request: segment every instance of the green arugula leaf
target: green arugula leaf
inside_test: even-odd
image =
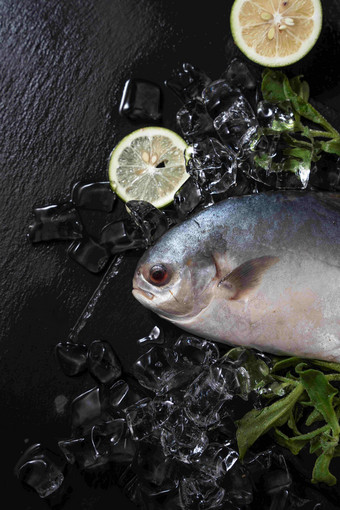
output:
[[[321,421],[323,420],[323,416],[321,414],[317,409],[313,409],[313,410],[310,414],[306,420],[306,426],[309,426],[316,422]]]
[[[320,142],[321,148],[324,152],[335,154],[340,156],[340,138],[336,138],[329,141],[324,141]]]
[[[264,100],[268,101],[275,104],[281,103],[287,100],[286,98],[283,87],[284,74],[280,71],[276,71],[269,69],[264,71],[262,79],[261,89]]]
[[[269,170],[271,165],[271,161],[272,159],[268,154],[262,153],[261,155],[257,154],[255,155],[254,160],[258,166],[259,165],[262,168],[266,170]]]
[[[321,447],[322,453],[318,457],[315,463],[314,468],[312,474],[312,483],[318,483],[323,482],[330,486],[336,485],[337,481],[336,477],[330,473],[329,468],[330,463],[334,456],[335,450],[338,443],[334,441],[327,440],[327,436],[324,441],[321,435]]]
[[[285,369],[289,367],[294,367],[298,364],[302,362],[302,359],[297,357],[289,357],[287,358],[281,359],[277,361],[276,362],[273,367],[272,370],[273,373],[278,372]]]
[[[270,430],[272,427],[279,426],[285,423],[289,418],[291,410],[299,399],[304,390],[304,386],[300,383],[286,396],[278,400],[269,406],[259,410],[255,409],[249,412],[237,422],[237,431],[236,435],[240,458],[241,460],[250,446],[261,436]]]
[[[327,380],[324,374],[318,370],[310,369],[303,371],[301,369],[301,364],[294,368],[300,376],[301,382],[316,410],[323,416],[325,421],[331,426],[334,436],[339,437],[340,429],[338,418],[332,405],[333,398],[339,391],[331,385]]]
[[[275,428],[274,431],[274,435],[277,442],[282,446],[287,448],[295,455],[296,455],[308,444],[310,440],[309,439],[291,438],[282,432],[279,428]]]
[[[290,81],[290,85],[293,91],[299,96],[306,102],[308,102],[309,98],[310,91],[309,86],[307,82],[301,80],[302,76],[302,75],[293,78],[288,81]]]
[[[311,360],[311,362],[315,365],[321,366],[322,367],[331,371],[335,371],[340,373],[340,363],[329,362],[321,360]]]
[[[334,134],[336,136],[340,136],[339,134],[331,125],[311,104],[304,100],[301,96],[297,95],[292,88],[290,83],[288,77],[284,75],[282,83],[283,92],[287,100],[291,101],[293,107],[298,114],[303,117],[313,122],[313,123],[321,125],[327,131]]]

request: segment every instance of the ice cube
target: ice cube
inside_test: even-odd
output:
[[[208,445],[208,438],[205,432],[193,423],[184,415],[183,410],[178,410],[172,414],[169,420],[162,426],[161,433],[161,442],[163,449],[164,455],[178,460],[183,463],[188,464],[198,459],[202,454]]]
[[[112,190],[109,182],[99,182],[87,183],[79,182],[74,185],[72,192],[72,201],[75,206],[85,209],[96,210],[108,212],[112,212],[116,199],[116,195]]]
[[[85,438],[71,438],[73,439],[60,440],[57,444],[64,455],[68,463],[73,464],[78,461],[80,455],[82,458],[85,447]],[[93,450],[93,456],[95,453]]]
[[[256,114],[260,124],[261,125],[265,127],[269,127],[272,123],[279,110],[277,106],[276,105],[264,100],[261,100],[257,105],[257,107]]]
[[[212,510],[220,507],[224,499],[225,493],[224,489],[216,485],[213,481],[208,478],[192,475],[187,477],[183,477],[180,482],[180,499],[183,509],[188,510]]]
[[[231,88],[239,88],[242,90],[254,90],[256,87],[256,81],[254,77],[245,63],[235,57],[230,63],[222,77],[227,81]]]
[[[34,215],[33,221],[29,226],[28,236],[31,242],[35,243],[43,241],[58,240],[70,240],[82,238],[83,229],[80,218],[77,212],[70,202],[58,205],[51,205],[34,209],[33,213]]]
[[[264,168],[256,164],[252,166],[249,172],[250,177],[251,177],[257,181],[264,184],[272,189],[284,189],[303,190],[307,188],[309,182],[310,168],[308,163],[307,165],[302,161],[295,159],[295,169],[291,171],[289,170],[285,170],[286,166],[291,167],[289,159],[285,158],[275,167],[270,166],[270,168]]]
[[[137,340],[137,344],[140,345],[146,345],[153,344],[151,345],[158,344],[163,344],[164,342],[164,336],[162,331],[158,326],[154,326],[154,327],[151,331],[147,336]]]
[[[271,129],[274,133],[276,132],[291,131],[294,127],[295,121],[295,117],[293,112],[290,106],[287,106],[284,111],[277,106],[267,101],[263,100],[257,104],[257,118],[261,126]]]
[[[201,188],[197,181],[191,176],[189,178],[176,193],[174,197],[174,207],[179,217],[182,219],[186,218],[203,200],[203,196]]]
[[[140,384],[158,394],[163,394],[188,382],[192,376],[188,371],[176,371],[169,363],[166,348],[159,346],[153,347],[139,358],[134,365],[134,372]]]
[[[106,458],[100,456],[96,450],[90,436],[86,437],[74,438],[58,441],[58,445],[60,449],[63,453],[67,461],[71,464],[75,464],[81,469],[89,469],[107,462]]]
[[[273,468],[269,471],[263,476],[263,487],[265,491],[269,494],[273,494],[277,492],[281,492],[282,490],[287,489],[292,485],[292,479],[287,467],[287,465],[284,456],[282,454],[274,456],[275,462],[279,465],[279,469]]]
[[[262,145],[263,139],[262,130],[255,121],[254,123],[249,123],[248,127],[242,135],[239,140],[235,146],[237,145],[239,152],[239,157],[242,157],[243,154],[252,153],[256,150],[258,150],[259,145]]]
[[[197,462],[197,469],[201,471],[201,473],[216,481],[227,473],[234,465],[237,461],[239,457],[237,452],[227,444],[210,443]]]
[[[142,439],[151,434],[154,428],[153,417],[153,412],[152,401],[149,397],[142,400],[125,409],[126,419],[132,438],[137,441]]]
[[[141,232],[135,228],[126,221],[116,221],[108,224],[102,229],[100,236],[99,244],[103,246],[112,254],[120,253],[128,250],[144,248],[146,247],[146,242],[143,237]]]
[[[243,95],[236,96],[231,105],[216,116],[214,120],[214,127],[219,137],[224,144],[231,145],[236,150],[243,146],[244,142],[240,144],[240,138],[245,135],[245,134],[249,128],[257,125],[254,113],[249,103]]]
[[[126,396],[129,390],[129,386],[125,380],[117,380],[109,389],[109,391],[108,404],[114,408],[116,408],[121,405],[122,402]]]
[[[59,489],[63,482],[64,478],[63,474],[54,460],[53,454],[39,444],[34,444],[25,451],[18,461],[15,467],[15,473],[18,479],[23,483],[29,486],[36,491],[41,498],[47,497]]]
[[[176,489],[179,484],[179,473],[176,464],[170,459],[164,456],[161,446],[157,444],[140,443],[138,451],[135,461],[135,469],[143,483],[143,490],[147,495],[152,497],[158,495],[165,494]]]
[[[213,134],[214,130],[212,120],[202,102],[197,100],[188,102],[177,112],[177,123],[185,139],[189,142],[197,141],[204,138],[209,134]]]
[[[219,350],[216,344],[211,342],[194,337],[192,337],[185,335],[181,335],[175,343],[172,349],[167,350],[167,355],[169,362],[172,366],[180,369],[185,368],[190,368],[196,365],[202,365],[213,364],[219,359]]]
[[[130,437],[124,437],[123,435],[122,439],[112,446],[110,455],[110,459],[116,463],[129,464],[133,461],[137,450],[137,443]]]
[[[147,397],[151,397],[153,394],[149,391],[139,384],[138,380],[129,374],[125,374],[124,378],[128,387],[128,391],[126,393],[124,397],[121,401],[116,407],[112,406],[112,411],[115,412],[118,408],[119,413],[122,409],[122,411],[138,402]],[[119,394],[119,388],[117,388],[115,393],[113,394],[113,398]],[[110,400],[110,389],[109,391],[109,402]],[[121,388],[123,391],[123,386]]]
[[[126,421],[121,418],[110,420],[98,425],[93,426],[91,430],[91,440],[93,444],[98,456],[104,456],[108,457],[111,453],[112,447],[120,441],[125,433],[126,429]]]
[[[212,119],[214,119],[220,114],[228,110],[238,99],[240,94],[239,91],[234,91],[230,86],[226,80],[221,79],[215,81],[211,83],[203,90],[202,95],[203,101],[208,112]]]
[[[130,213],[133,220],[142,233],[144,239],[148,245],[153,244],[158,238],[162,236],[168,228],[168,221],[165,214],[150,203],[145,201],[132,200],[127,202],[126,206]]]
[[[260,452],[251,449],[247,451],[246,457],[243,462],[244,466],[250,474],[254,485],[262,490],[263,479],[269,471],[270,472],[274,463],[274,449],[268,448],[269,449]]]
[[[286,506],[288,499],[289,494],[288,490],[281,490],[273,495],[269,509],[270,510],[286,510],[287,506]],[[316,506],[314,506],[313,510],[317,510],[318,506],[317,504]],[[292,508],[291,505],[290,508]]]
[[[229,416],[234,414],[233,412],[229,412],[229,415],[224,416],[223,410],[223,406],[229,404],[229,401],[226,401],[220,410],[221,414],[223,414],[223,419],[222,419],[211,427],[208,432],[209,440],[211,443],[228,444],[231,439],[235,437],[236,428],[233,417]]]
[[[250,194],[257,193],[259,184],[255,180],[250,177],[250,166],[248,163],[245,171],[243,167],[244,162],[238,161],[237,164],[236,181],[234,185],[229,188],[228,192],[228,196],[241,196],[246,194]]]
[[[157,84],[147,80],[133,79],[129,79],[125,84],[119,109],[120,114],[133,120],[156,121],[161,119],[162,113],[161,109],[162,105],[162,93],[161,88]]]
[[[89,373],[102,384],[110,384],[121,376],[122,370],[120,362],[111,345],[107,342],[99,340],[95,340],[89,345],[87,357]]]
[[[194,144],[191,158],[188,163],[188,171],[205,191],[213,195],[222,193],[228,191],[231,187],[235,185],[237,177],[237,161],[235,152],[230,148],[221,144],[216,138],[207,138],[199,142]]]
[[[237,386],[237,381],[235,377],[234,371],[225,367],[210,366],[204,370],[200,374],[187,389],[184,397],[185,411],[188,417],[195,423],[200,426],[208,426],[219,421],[220,417],[218,411],[226,400],[232,399],[235,392],[235,386]]]
[[[71,420],[73,428],[82,427],[92,422],[100,417],[102,411],[100,397],[100,389],[96,387],[91,389],[80,395],[73,400],[71,404]]]
[[[211,81],[209,77],[201,70],[188,63],[183,63],[183,72],[178,72],[177,75],[166,81],[166,85],[185,103],[191,100],[200,98],[203,90]]]
[[[245,467],[240,464],[240,462],[236,462],[230,470],[229,469],[223,478],[219,483],[227,490],[226,497],[227,499],[237,506],[243,506],[250,505],[253,500],[253,487],[251,477],[249,473]]]
[[[58,343],[56,347],[56,354],[59,362],[63,371],[66,375],[71,376],[77,375],[85,371],[87,367],[87,346],[83,344],[78,344],[71,342],[65,342],[63,343]]]
[[[89,271],[93,273],[98,273],[103,270],[108,262],[109,258],[109,254],[106,248],[97,243],[93,239],[89,238],[87,239],[83,239],[79,241],[74,241],[70,246],[68,250],[68,255],[75,261]]]
[[[177,402],[172,394],[164,395],[155,396],[152,401],[153,415],[153,420],[156,427],[158,427],[162,425],[168,420],[172,413],[176,410],[177,406]]]

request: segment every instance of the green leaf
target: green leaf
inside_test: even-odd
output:
[[[297,76],[289,80],[292,90],[306,102],[308,102],[309,98],[309,92],[310,92],[308,83],[305,81],[301,80],[302,76]]]
[[[337,480],[335,476],[330,473],[329,468],[330,463],[334,455],[335,449],[335,445],[330,443],[329,447],[324,447],[323,451],[318,457],[315,463],[314,468],[312,474],[312,483],[318,483],[322,482],[328,484],[326,485],[332,486],[336,484]]]
[[[272,158],[267,154],[263,153],[260,155],[261,154],[256,154],[254,158],[255,162],[262,168],[266,170],[269,170],[271,163]]]
[[[313,410],[310,414],[306,420],[306,426],[309,426],[316,422],[321,421],[323,420],[323,416],[321,414],[317,409],[313,409]]]
[[[319,428],[306,434],[300,434],[296,436],[290,437],[285,434],[277,428],[275,430],[275,435],[276,439],[280,438],[278,442],[283,446],[286,446],[295,455],[309,442],[316,445],[316,449],[320,449],[321,442],[320,438],[322,434],[327,434],[331,428],[327,425],[324,426]]]
[[[310,165],[311,159],[311,149],[309,148],[300,147],[296,146],[289,146],[283,150],[283,153],[288,156],[296,158],[300,160],[306,165]]]
[[[269,406],[261,410],[254,409],[246,414],[242,419],[237,422],[237,432],[236,434],[240,458],[241,460],[250,446],[261,436],[267,432],[273,427],[284,424],[288,420],[290,412],[300,397],[304,390],[303,385],[299,384],[285,397],[278,400]]]
[[[311,167],[304,162],[297,158],[293,157],[288,157],[288,158],[276,165],[272,165],[273,168],[278,172],[289,172],[298,175],[304,170],[307,170]]]
[[[263,74],[261,89],[264,100],[277,104],[285,101],[286,98],[283,87],[283,82],[285,75],[280,71],[276,71],[267,69]]]
[[[289,367],[295,366],[302,361],[301,358],[295,357],[289,357],[280,360],[275,363],[272,369],[272,372],[278,372],[285,369]]]
[[[307,119],[311,121],[324,127],[328,131],[333,133],[338,136],[339,134],[328,122],[311,104],[307,102],[300,96],[295,93],[291,86],[287,76],[283,75],[282,88],[286,99],[291,101],[293,107],[298,114]]]
[[[275,427],[274,433],[276,441],[282,446],[287,448],[295,455],[297,455],[303,447],[307,445],[309,441],[309,439],[303,439],[293,438],[296,440],[294,440],[283,433],[280,429],[276,428]]]
[[[312,360],[310,361],[314,364],[322,367],[329,370],[330,371],[335,371],[340,373],[340,363],[329,362],[320,360]]]
[[[334,443],[334,440],[331,435],[331,429],[328,424],[316,430],[318,433],[311,437],[309,453],[315,453],[319,456],[321,454],[326,445],[332,442],[332,445],[337,445],[337,439]]]
[[[320,142],[322,150],[325,152],[335,154],[340,156],[340,138],[335,138],[329,141],[324,141]]]
[[[295,147],[309,149],[309,151],[313,151],[313,143],[309,141],[299,139],[295,138],[295,135],[290,133],[285,133],[283,136],[284,141],[291,147]]]
[[[310,369],[304,371],[300,370],[301,364],[295,369],[299,374],[303,386],[307,392],[309,397],[315,408],[324,418],[327,423],[331,426],[334,436],[339,436],[340,430],[339,422],[332,404],[333,398],[339,391],[331,385],[327,380],[324,374],[318,370]]]

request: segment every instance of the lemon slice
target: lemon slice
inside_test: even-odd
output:
[[[174,194],[190,176],[186,171],[185,154],[188,146],[184,140],[174,132],[168,129],[160,127],[146,127],[134,131],[120,141],[111,154],[109,166],[109,179],[112,188],[123,201],[136,200],[146,200],[158,208],[164,207],[173,201]]]
[[[236,0],[233,5],[230,20],[232,34],[235,42],[242,52],[251,60],[268,67],[277,67],[289,65],[299,60],[309,52],[317,40],[322,26],[322,9],[320,0]]]

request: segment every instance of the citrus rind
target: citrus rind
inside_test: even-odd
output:
[[[109,168],[109,179],[112,190],[125,202],[132,200],[146,200],[156,207],[161,208],[171,203],[176,192],[190,176],[186,171],[186,162],[185,155],[188,145],[178,134],[168,129],[161,127],[152,126],[139,129],[129,134],[119,142],[110,155]]]
[[[286,17],[291,21],[295,19],[296,23],[305,24],[309,23],[308,33],[303,41],[294,35],[294,26],[289,26],[283,24],[283,31],[279,27],[280,17],[284,16],[278,12],[283,1],[273,0],[267,3],[270,5],[269,9],[265,9],[266,0],[235,0],[231,11],[230,20],[231,30],[234,41],[241,51],[251,60],[265,67],[281,67],[290,65],[300,60],[312,49],[319,37],[322,26],[322,8],[320,0],[311,0],[311,4],[314,10],[312,16],[306,17],[290,15]],[[266,51],[266,45],[270,44],[276,44],[276,50],[279,44],[279,38],[287,37],[287,33],[292,34],[291,39],[298,48],[297,50],[282,56],[267,56],[262,53]],[[243,26],[240,22],[240,14],[246,3],[249,11],[255,7],[259,9],[263,16],[262,20],[255,20],[252,26]],[[256,36],[256,32],[260,26],[264,31],[263,35],[258,42],[257,46],[258,50],[247,43],[245,39],[245,29],[248,33],[247,36],[249,41],[253,32]],[[298,8],[302,3],[301,0],[290,0],[290,9],[296,4]],[[272,17],[269,19],[265,19],[269,10]],[[288,14],[293,11],[289,10]]]

